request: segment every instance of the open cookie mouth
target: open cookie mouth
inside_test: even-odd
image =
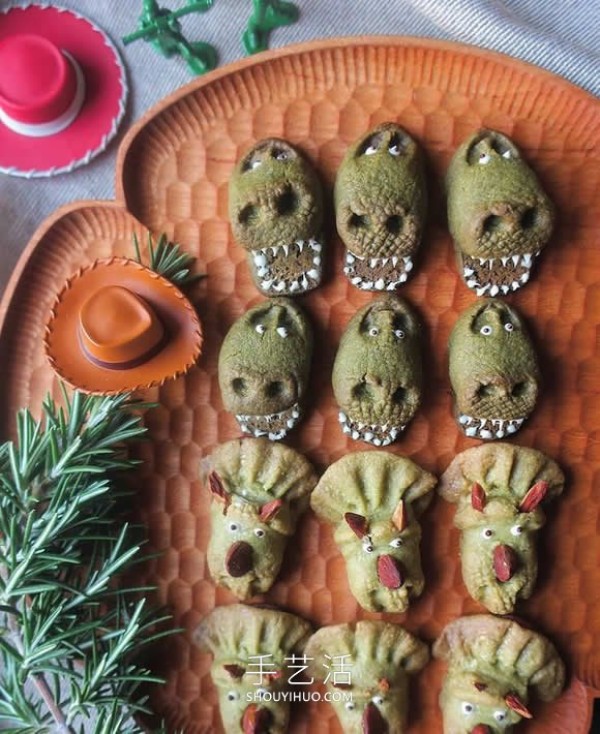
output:
[[[361,257],[348,251],[345,260],[344,272],[352,284],[363,290],[376,291],[391,291],[406,281],[413,268],[413,262],[411,256],[371,257]]]
[[[322,244],[314,238],[307,240],[298,240],[289,244],[281,244],[251,251],[249,255],[253,264],[259,286],[263,292],[275,294],[299,294],[313,289],[320,284],[322,277],[322,263],[321,258]]]
[[[274,441],[279,440],[285,437],[288,431],[295,427],[301,415],[300,405],[297,401],[292,407],[282,411],[270,414],[261,415],[237,414],[236,418],[243,433],[259,437],[265,436]]]
[[[364,423],[352,420],[341,410],[338,417],[344,433],[350,435],[353,440],[361,440],[372,444],[379,447],[388,445],[394,442],[402,431],[405,429],[405,424],[396,425],[384,424],[386,425]]]
[[[526,418],[525,417],[511,420],[505,419],[493,419],[477,418],[463,414],[461,414],[458,419],[460,425],[466,436],[487,440],[494,439],[500,439],[506,436],[514,434],[519,430]]]
[[[501,293],[505,295],[518,289],[528,282],[532,266],[539,254],[539,250],[531,253],[519,254],[497,258],[480,258],[463,255],[463,276],[468,287],[476,291],[477,296],[489,295],[493,297]]]

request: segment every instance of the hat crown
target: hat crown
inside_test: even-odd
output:
[[[122,286],[110,285],[101,288],[92,295],[83,305],[80,312],[80,335],[87,355],[94,361],[119,367],[142,360],[160,345],[165,335],[164,328],[150,304],[132,291]]]

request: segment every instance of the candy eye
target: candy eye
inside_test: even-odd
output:
[[[289,157],[288,153],[284,151],[279,151],[274,156],[276,160],[281,161],[287,160]]]
[[[489,528],[486,528],[482,530],[481,534],[483,538],[488,539],[492,537],[494,535],[493,530]]]
[[[227,700],[230,701],[234,701],[239,700],[239,693],[235,691],[229,691],[227,694]]]
[[[355,704],[351,701],[347,701],[345,704],[345,706],[346,710],[350,711],[355,709]]]
[[[506,151],[502,153],[502,157],[506,159],[510,159],[512,158],[512,154],[510,150],[506,150]]]
[[[254,159],[248,164],[248,168],[249,170],[253,170],[259,167],[262,163],[263,162],[259,159]]]
[[[368,553],[372,553],[374,549],[374,547],[369,540],[368,542],[363,543],[363,550]]]
[[[483,165],[489,163],[490,159],[490,155],[486,153],[482,153],[479,157],[478,162]]]
[[[288,329],[285,327],[277,327],[276,332],[283,338],[287,338],[288,334]]]
[[[237,532],[240,528],[239,524],[234,522],[233,522],[228,525],[228,530],[231,532]]]
[[[405,332],[400,329],[398,329],[394,331],[394,333],[395,337],[401,340],[405,338]]]
[[[474,710],[474,706],[472,703],[466,702],[462,702],[461,707],[462,713],[466,715],[472,714]]]
[[[266,332],[266,327],[262,324],[257,324],[255,327],[256,332],[262,335],[263,334]]]
[[[266,688],[262,687],[263,688],[258,688],[256,692],[258,698],[261,699],[266,695],[264,694],[268,694],[269,692]]]
[[[512,535],[517,536],[521,535],[523,533],[524,529],[521,525],[515,525],[511,527],[510,531]]]
[[[261,528],[256,528],[254,531],[255,536],[258,538],[263,538],[265,535],[265,530]]]
[[[365,149],[364,154],[367,155],[371,155],[375,154],[378,150],[376,146],[370,145]]]
[[[512,323],[508,322],[504,324],[504,329],[508,332],[512,332],[514,329],[514,327]]]
[[[401,152],[399,145],[396,143],[392,143],[388,148],[389,153],[394,156],[399,156]]]
[[[377,695],[372,698],[372,702],[378,705],[382,705],[384,702],[384,700],[383,696]]]
[[[373,337],[378,336],[379,334],[379,329],[375,327],[369,329],[369,335]]]
[[[498,722],[504,722],[506,719],[507,715],[506,711],[502,710],[497,710],[499,711],[495,711],[493,715],[495,720]]]
[[[482,335],[487,336],[492,334],[492,328],[490,325],[486,325],[482,327],[481,326],[480,332]]]
[[[394,538],[389,544],[390,546],[394,548],[398,548],[402,546],[404,541],[400,538]]]

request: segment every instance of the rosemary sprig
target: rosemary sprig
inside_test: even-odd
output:
[[[94,397],[75,392],[70,399],[65,393],[65,409],[48,398],[43,405],[43,418],[38,421],[27,411],[20,412],[17,419],[17,441],[0,444],[0,730],[22,734],[77,734],[84,731],[109,734],[143,731],[132,716],[147,709],[141,686],[158,680],[135,659],[142,646],[168,633],[156,630],[166,619],[147,608],[143,587],[118,588],[114,579],[140,560],[140,546],[133,542],[130,527],[116,522],[116,503],[119,496],[114,480],[115,474],[136,464],[122,450],[124,442],[141,437],[145,430],[138,416],[132,414],[130,396]]]
[[[164,233],[160,235],[155,245],[151,236],[148,232],[148,267],[180,287],[188,286],[206,277],[204,274],[192,274],[191,268],[195,262],[196,258],[184,252],[178,244],[170,242]],[[142,258],[138,238],[134,232],[133,243],[137,261],[141,264],[145,264]]]

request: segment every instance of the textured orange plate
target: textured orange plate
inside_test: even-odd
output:
[[[65,279],[92,259],[131,252],[131,233],[165,232],[198,257],[207,277],[195,300],[205,329],[206,345],[200,364],[187,375],[149,394],[161,402],[146,418],[152,440],[139,451],[145,457],[135,513],[148,525],[152,547],[164,552],[142,579],[158,584],[160,601],[169,604],[186,633],[169,646],[168,684],[152,696],[155,708],[188,734],[220,731],[207,659],[191,645],[190,634],[206,611],[233,598],[214,587],[206,571],[208,495],[198,480],[198,463],[218,443],[239,435],[234,418],[223,411],[216,378],[217,355],[225,331],[244,310],[261,300],[250,279],[243,252],[232,242],[227,219],[227,184],[236,158],[259,137],[281,135],[303,148],[317,165],[329,190],[347,145],[373,125],[396,119],[421,141],[428,155],[431,200],[430,217],[418,270],[401,292],[417,307],[425,324],[426,388],[423,408],[393,451],[408,455],[439,475],[457,452],[476,443],[459,434],[451,414],[446,348],[450,326],[474,298],[457,276],[445,220],[441,180],[455,146],[478,126],[491,126],[512,135],[543,180],[560,211],[558,229],[529,286],[509,298],[526,315],[539,349],[546,385],[541,404],[515,441],[547,452],[567,470],[568,491],[552,508],[540,542],[541,572],[534,598],[517,611],[556,641],[574,678],[558,702],[537,708],[534,720],[522,728],[531,734],[582,734],[589,728],[592,690],[600,686],[600,347],[598,340],[600,299],[600,106],[596,100],[557,77],[503,56],[450,44],[399,38],[372,38],[321,42],[275,52],[219,70],[174,94],[133,128],[120,148],[116,203],[88,202],[64,209],[42,225],[22,259],[5,296],[0,341],[0,402],[5,433],[18,406],[39,406],[45,391],[58,389],[42,351],[42,331],[49,307]],[[331,364],[341,333],[352,314],[373,296],[350,287],[342,274],[342,247],[334,234],[329,206],[329,268],[325,285],[302,299],[318,336],[307,419],[289,440],[322,468],[348,451],[366,448],[348,441],[339,430],[330,382]],[[310,514],[303,522],[280,579],[267,598],[321,625],[366,617],[349,594],[345,572],[329,531]],[[461,585],[457,533],[452,527],[453,509],[438,499],[426,515],[424,552],[428,581],[426,592],[405,617],[392,617],[431,642],[454,617],[479,610]],[[411,732],[425,734],[442,730],[437,701],[442,671],[436,662],[420,677],[413,703]],[[292,733],[340,732],[327,704],[305,704],[295,711]]]

